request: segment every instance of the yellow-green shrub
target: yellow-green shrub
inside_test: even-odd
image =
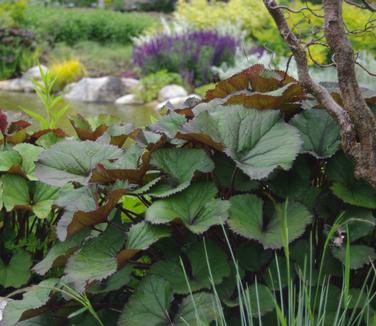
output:
[[[226,3],[214,0],[209,3],[205,0],[178,0],[176,15],[185,19],[192,26],[196,28],[214,28],[225,22],[232,24],[241,24],[243,28],[247,33],[248,37],[255,40],[261,45],[266,47],[274,51],[278,54],[285,55],[289,52],[287,47],[279,35],[274,22],[264,6],[263,1],[259,0],[230,0]],[[287,12],[286,13],[289,24],[297,34],[302,37],[303,41],[308,41],[322,35],[323,18],[311,14],[306,11],[294,14]],[[372,14],[371,12],[349,5],[345,3],[343,11],[346,24],[350,30],[362,30]],[[362,34],[349,36],[354,46],[355,50],[364,50],[376,52],[376,38],[373,33],[362,33]],[[316,45],[310,47],[311,53],[315,60],[321,63],[325,62],[328,56],[328,49],[322,46]],[[285,1],[280,1],[294,9],[299,9],[307,5],[303,2],[295,0],[293,4]],[[309,4],[309,7],[317,12],[319,16],[323,14],[320,5]]]
[[[55,89],[61,89],[68,84],[76,81],[81,78],[85,75],[85,69],[82,63],[77,59],[70,59],[63,62],[54,64],[50,67],[50,71],[53,77],[56,80],[55,85]]]

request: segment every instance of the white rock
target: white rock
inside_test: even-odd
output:
[[[159,92],[158,101],[160,102],[164,102],[164,101],[176,98],[186,97],[188,94],[186,90],[181,86],[173,84],[163,87]]]
[[[17,78],[15,79],[0,81],[0,90],[6,91],[17,92],[33,92],[33,85],[31,81],[27,79],[21,78]]]
[[[127,93],[133,93],[137,91],[140,86],[140,82],[138,79],[132,78],[122,78],[122,81],[125,87]]]
[[[25,79],[40,80],[41,80],[41,76],[39,68],[39,66],[35,66],[29,69],[24,73],[22,77]],[[46,66],[42,65],[41,64],[41,68],[44,73],[45,73],[49,70],[48,69]]]
[[[156,109],[159,110],[166,106],[169,102],[174,108],[181,108],[185,106],[187,100],[191,100],[200,101],[201,99],[200,95],[192,94],[187,96],[182,97],[178,97],[167,100],[160,103],[156,106]]]
[[[122,78],[106,76],[108,77],[94,78],[83,78],[78,82],[73,85],[68,85],[66,89],[67,91],[63,98],[70,100],[88,102],[113,102],[126,92],[125,87],[121,79]]]
[[[0,325],[2,325],[1,320],[2,322],[3,316],[3,312],[6,306],[10,300],[11,299],[3,298],[5,297],[0,297]]]
[[[136,96],[137,95],[132,94],[128,94],[128,95],[123,96],[119,98],[115,101],[115,104],[124,105],[134,105],[143,104],[143,101]]]

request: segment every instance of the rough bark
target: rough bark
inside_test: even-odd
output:
[[[281,35],[291,50],[297,64],[299,80],[306,91],[314,96],[333,117],[339,125],[341,130],[342,146],[345,152],[353,157],[355,165],[355,176],[366,179],[376,190],[376,125],[374,116],[362,96],[360,88],[355,75],[355,59],[352,47],[346,35],[342,15],[342,0],[324,0],[325,28],[325,34],[328,44],[335,56],[339,86],[344,104],[342,108],[332,97],[326,89],[312,79],[309,73],[307,55],[306,50],[299,40],[289,27],[282,8],[278,6],[275,0],[264,0],[264,4],[273,18]]]

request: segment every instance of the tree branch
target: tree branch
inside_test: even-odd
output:
[[[337,103],[325,88],[313,80],[309,73],[308,61],[306,50],[289,27],[283,12],[278,6],[275,0],[263,0],[265,5],[275,22],[281,35],[293,53],[297,65],[299,80],[306,91],[314,96],[340,125],[343,150],[355,159],[355,174],[367,180],[376,190],[376,130],[374,117],[363,98],[355,76],[354,61],[354,53],[346,35],[342,17],[342,0],[324,0],[325,28],[325,35],[331,49],[334,53],[340,87],[344,103],[344,109]],[[346,73],[347,69],[351,72]]]
[[[355,172],[356,176],[361,177],[367,180],[376,188],[376,129],[375,118],[372,112],[363,98],[361,90],[356,78],[355,67],[355,55],[351,44],[347,37],[342,14],[342,10],[343,0],[323,0],[325,19],[325,33],[328,44],[335,56],[339,86],[344,107],[348,113],[355,127],[357,139],[357,146],[348,151],[355,158]]]
[[[345,145],[351,147],[355,140],[355,134],[351,120],[346,111],[339,106],[324,87],[314,81],[309,74],[308,61],[306,52],[303,46],[301,45],[299,40],[289,27],[282,10],[278,8],[275,0],[264,0],[264,4],[273,18],[279,30],[280,34],[291,50],[295,59],[297,65],[299,80],[305,90],[315,96],[339,124],[341,128],[341,133],[342,139]]]

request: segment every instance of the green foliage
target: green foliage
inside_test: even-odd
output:
[[[136,93],[137,97],[141,99],[146,102],[149,102],[158,98],[158,94],[160,90],[165,86],[171,84],[175,84],[182,85],[183,83],[182,79],[180,75],[176,73],[172,73],[165,70],[162,70],[155,73],[152,73],[140,79],[141,86],[138,92]]]
[[[103,44],[93,41],[81,41],[71,46],[64,43],[59,43],[55,44],[54,48],[49,51],[48,56],[48,62],[51,63],[68,61],[74,58],[78,58],[84,66],[89,76],[99,76],[110,75],[115,76],[132,69],[131,61],[132,51],[131,45],[126,45],[115,43]]]
[[[44,130],[31,134],[25,131],[29,125],[22,117],[0,112],[0,125],[3,141],[0,157],[0,295],[13,298],[4,311],[6,325],[14,325],[22,315],[26,322],[39,322],[41,318],[58,317],[66,324],[82,322],[110,325],[159,325],[253,325],[368,325],[376,308],[374,299],[375,285],[372,263],[375,259],[375,191],[366,181],[355,178],[353,163],[340,148],[338,128],[321,108],[305,109],[304,94],[298,82],[280,72],[256,65],[215,86],[200,104],[182,109],[171,109],[155,123],[145,128],[136,128],[111,117],[84,118],[80,116],[70,119],[77,135],[66,139],[61,130]],[[54,132],[63,139],[44,148],[37,144],[45,132]],[[21,300],[19,292],[26,292]]]
[[[129,44],[132,38],[140,34],[147,28],[155,24],[155,19],[148,15],[119,13],[98,9],[89,9],[83,10],[77,9],[51,8],[31,6],[26,9],[24,27],[35,32],[40,40],[47,41],[53,45],[59,42],[64,42],[70,45],[73,45],[81,41],[95,41],[105,43],[112,43]]]
[[[49,69],[50,74],[51,73],[52,77],[55,81],[55,89],[61,90],[68,84],[77,81],[82,78],[85,74],[85,69],[81,62],[77,59],[73,59],[62,62],[53,64]]]
[[[7,79],[18,76],[37,62],[39,54],[34,34],[26,30],[15,28],[5,28],[0,26],[0,80]]]
[[[21,108],[24,112],[39,122],[42,129],[53,129],[57,127],[57,124],[62,118],[69,108],[68,105],[64,106],[61,105],[62,100],[62,96],[54,96],[53,91],[56,80],[52,74],[48,71],[44,72],[40,65],[39,69],[41,77],[41,82],[33,80],[34,89],[43,105],[45,112],[45,116],[25,108]]]

